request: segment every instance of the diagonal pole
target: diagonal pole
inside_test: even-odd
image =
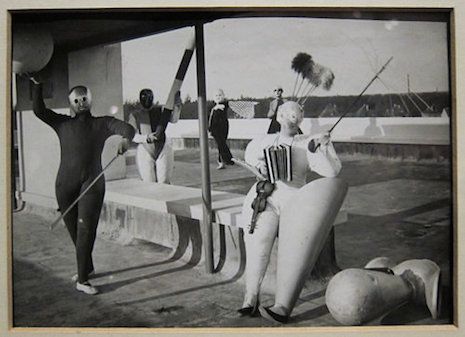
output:
[[[345,111],[336,122],[328,131],[328,133],[331,133],[332,131],[336,126],[348,112],[350,112],[352,109],[360,99],[365,92],[378,77],[385,69],[389,63],[390,63],[393,58],[392,56],[382,67],[370,81],[365,87],[360,94],[356,97],[352,103]],[[319,142],[314,151],[319,147],[321,143],[320,144]]]
[[[352,103],[341,116],[328,132],[330,133],[342,119],[347,113],[351,111],[351,110],[359,100],[364,93],[385,69],[389,63],[390,63],[393,58],[392,56],[376,74],[370,81],[363,90]]]
[[[87,187],[73,202],[50,226],[50,230],[53,230],[57,225],[71,210],[82,198],[90,189],[103,175],[106,169],[118,158],[120,154],[119,153],[113,157],[110,161],[94,179]]]

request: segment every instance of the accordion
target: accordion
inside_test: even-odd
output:
[[[268,179],[272,184],[279,180],[284,181],[292,181],[292,167],[291,146],[286,144],[280,145],[273,145],[268,147],[264,149],[264,155],[268,173]]]

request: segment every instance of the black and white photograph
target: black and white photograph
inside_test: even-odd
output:
[[[161,333],[192,328],[242,328],[241,332],[275,331],[286,333],[286,328],[416,328],[450,328],[457,320],[456,282],[457,234],[454,126],[456,122],[453,25],[451,8],[425,8],[169,7],[111,8],[21,8],[9,11],[10,39],[9,125],[12,145],[7,149],[11,168],[8,173],[11,222],[9,228],[10,328],[33,332],[40,328],[70,328],[74,331],[150,328]]]

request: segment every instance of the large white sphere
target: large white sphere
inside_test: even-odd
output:
[[[51,59],[53,52],[53,39],[49,31],[46,30],[31,24],[22,24],[14,27],[12,36],[13,42],[12,69],[14,73],[36,72],[44,68]]]

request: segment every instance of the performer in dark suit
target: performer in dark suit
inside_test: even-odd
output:
[[[281,86],[277,86],[274,90],[275,98],[274,100],[270,102],[270,105],[269,110],[267,114],[267,117],[271,119],[270,125],[267,133],[269,134],[276,133],[280,131],[280,125],[277,121],[276,119],[279,106],[283,104],[283,103],[287,101],[282,98],[283,90]]]
[[[277,114],[278,108],[284,103],[288,101],[282,97],[283,92],[283,88],[281,86],[277,86],[274,90],[274,93],[276,98],[272,101],[270,103],[269,112],[268,110],[267,117],[271,119],[271,120],[267,134],[272,134],[277,133],[281,130],[281,126],[280,124],[277,120]],[[298,130],[298,134],[303,134],[303,133],[299,127]]]
[[[214,102],[215,100],[216,105],[212,108],[209,120],[209,125],[208,129],[212,136],[215,140],[217,144],[219,153],[218,158],[218,169],[222,169],[225,168],[225,164],[228,165],[233,165],[234,163],[232,160],[232,155],[226,141],[228,136],[229,128],[229,124],[227,115],[228,107],[228,103],[225,97],[223,90],[219,89],[215,95]]]
[[[31,77],[33,84],[33,111],[36,116],[51,127],[57,134],[60,142],[61,154],[61,160],[56,180],[56,195],[58,204],[61,211],[65,211],[102,171],[101,156],[106,139],[113,135],[119,135],[123,136],[118,152],[123,153],[128,149],[130,140],[134,137],[135,131],[132,126],[111,116],[93,117],[91,111],[92,97],[89,89],[84,86],[78,86],[71,89],[69,93],[69,100],[71,111],[76,115],[72,117],[56,113],[45,106],[42,93],[42,85]],[[94,272],[92,252],[96,236],[97,227],[105,193],[105,181],[103,175],[63,218],[76,249],[77,266],[76,289],[85,293],[93,295],[99,292],[88,282],[89,274]]]

